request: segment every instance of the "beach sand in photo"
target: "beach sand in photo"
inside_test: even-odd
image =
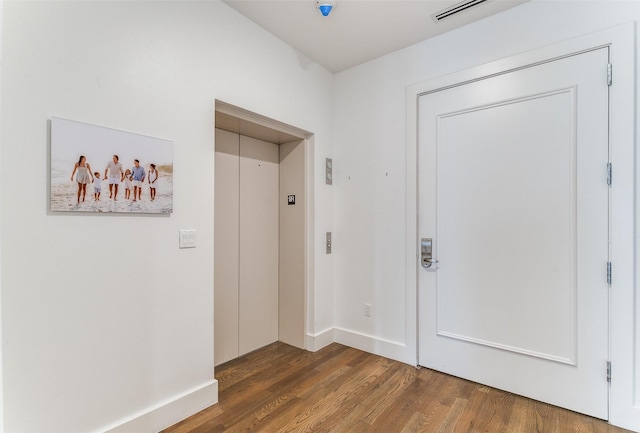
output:
[[[117,200],[110,199],[108,181],[102,180],[100,201],[94,201],[94,183],[87,184],[85,201],[77,203],[78,183],[70,180],[69,173],[52,168],[51,191],[51,211],[93,212],[114,213],[171,213],[173,209],[173,202],[172,173],[159,171],[158,185],[156,189],[156,200],[151,201],[149,184],[145,182],[142,191],[141,199],[135,202],[131,199],[125,199],[125,182],[119,184]],[[133,197],[133,190],[130,196]]]

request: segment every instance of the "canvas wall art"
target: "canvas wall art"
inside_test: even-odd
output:
[[[51,195],[50,210],[56,212],[151,213],[170,214],[173,210],[173,145],[171,141],[79,122],[57,118],[51,118]]]

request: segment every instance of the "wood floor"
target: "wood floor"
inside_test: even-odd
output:
[[[412,432],[455,433],[489,432],[494,433],[541,433],[546,432],[569,433],[621,433],[629,431],[609,426],[606,422],[430,370],[417,368],[340,345],[335,343],[315,353],[308,352],[280,343],[274,344],[215,368],[219,384],[219,403],[167,429],[165,433],[270,432],[408,433]]]

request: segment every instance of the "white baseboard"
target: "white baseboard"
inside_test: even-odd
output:
[[[334,336],[334,330],[335,329],[331,328],[316,334],[306,334],[306,350],[313,352],[315,352],[327,346],[335,341]]]
[[[168,401],[162,403],[150,409],[134,415],[112,427],[103,431],[106,433],[155,433],[176,423],[218,402],[218,384],[217,380],[213,380],[203,385],[193,389]]]
[[[341,344],[384,357],[392,359],[412,365],[416,365],[416,357],[414,352],[404,344],[387,340],[357,332],[347,330],[339,328],[334,328],[334,333],[335,341]]]

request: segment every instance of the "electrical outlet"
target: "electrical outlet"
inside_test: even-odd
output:
[[[326,254],[331,254],[332,250],[332,247],[331,232],[326,232]]]
[[[372,306],[371,304],[365,303],[364,306],[364,316],[368,317],[372,317]]]

